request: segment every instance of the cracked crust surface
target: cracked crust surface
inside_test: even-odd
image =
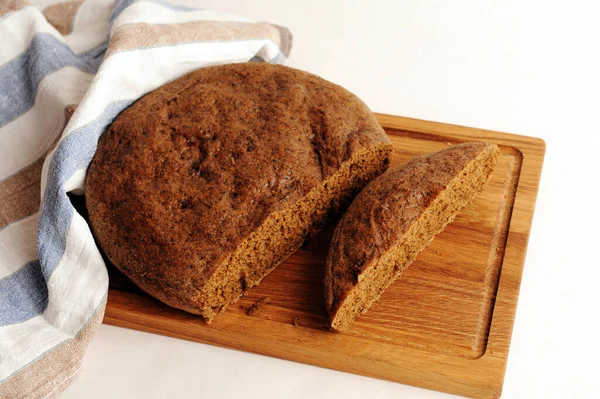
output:
[[[123,112],[101,138],[86,179],[86,200],[93,232],[103,251],[114,264],[144,290],[170,305],[211,318],[261,279],[299,246],[310,231],[318,228],[332,211],[338,211],[366,182],[386,170],[391,150],[389,140],[374,116],[362,101],[344,89],[313,75],[286,67],[260,63],[246,63],[203,68],[149,93]]]

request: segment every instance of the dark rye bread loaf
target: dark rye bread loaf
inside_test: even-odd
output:
[[[368,184],[354,200],[336,228],[328,255],[325,278],[325,297],[332,328],[343,331],[358,316],[367,311],[383,292],[414,260],[417,256],[454,218],[458,211],[468,204],[483,188],[498,161],[499,151],[496,145],[484,143],[465,143],[417,158],[388,171]]]
[[[256,284],[300,246],[309,233],[321,227],[328,216],[340,210],[369,181],[387,169],[391,152],[390,142],[375,117],[363,102],[346,90],[316,76],[286,67],[260,63],[245,63],[204,68],[187,75],[148,94],[120,114],[100,140],[86,179],[86,200],[91,226],[96,239],[110,261],[142,289],[167,304],[211,319]]]

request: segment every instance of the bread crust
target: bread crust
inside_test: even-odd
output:
[[[464,143],[430,154],[418,157],[405,164],[391,169],[369,183],[354,200],[336,228],[329,251],[325,276],[325,301],[334,328],[344,330],[357,314],[364,313],[381,294],[402,272],[443,228],[451,221],[459,210],[470,202],[486,183],[498,161],[499,151],[497,145],[486,143]],[[366,282],[364,288],[358,287],[359,283],[369,273],[375,273],[368,280],[377,281],[376,286],[367,287],[371,282]],[[367,289],[371,292],[367,296],[358,291]],[[350,302],[344,311],[339,311],[345,302]],[[385,264],[375,271],[380,263]],[[400,252],[392,254],[393,249]]]
[[[94,236],[109,260],[145,291],[170,305],[211,318],[239,295],[224,292],[215,276],[227,267],[236,249],[274,215],[285,213],[314,190],[323,185],[360,153],[367,151],[372,161],[370,179],[386,169],[391,150],[389,140],[374,116],[363,102],[346,90],[316,76],[291,68],[263,63],[244,63],[203,68],[180,78],[146,95],[120,114],[100,139],[86,179],[86,203]],[[312,227],[320,224],[325,216],[323,212],[307,217],[291,241],[271,250],[278,252],[268,260],[278,264],[299,246]],[[265,276],[237,276],[242,293]],[[330,193],[329,210],[339,207],[340,193]],[[277,231],[267,232],[258,238],[265,240],[275,239]],[[353,185],[362,187],[367,181],[355,181]]]

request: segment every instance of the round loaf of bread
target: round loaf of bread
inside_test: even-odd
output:
[[[243,63],[203,68],[176,80],[146,95],[120,114],[100,139],[86,178],[86,203],[94,236],[109,260],[143,290],[170,305],[211,319],[263,278],[301,245],[309,233],[321,227],[329,215],[339,211],[369,181],[387,169],[391,152],[389,140],[374,116],[363,102],[346,90],[311,74],[286,67],[260,63]]]

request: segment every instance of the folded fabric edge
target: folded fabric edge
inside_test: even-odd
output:
[[[62,343],[43,354],[12,374],[0,384],[3,397],[12,398],[35,397],[43,398],[56,396],[69,386],[69,382],[73,379],[78,372],[86,349],[95,332],[103,319],[107,301],[106,294],[95,311],[85,325],[75,337]]]
[[[286,28],[279,25],[273,24],[269,24],[275,27],[279,31],[280,39],[280,51],[284,54],[286,58],[289,58],[293,42],[293,36],[290,30]]]
[[[287,29],[273,24],[261,22],[261,23],[250,22],[197,20],[167,24],[153,24],[142,22],[137,22],[124,24],[114,29],[105,57],[108,57],[115,53],[127,51],[138,51],[143,49],[172,46],[191,43],[220,43],[253,41],[270,41],[275,48],[277,53],[270,58],[276,58],[282,54],[285,60],[289,55],[291,44],[291,34]]]

